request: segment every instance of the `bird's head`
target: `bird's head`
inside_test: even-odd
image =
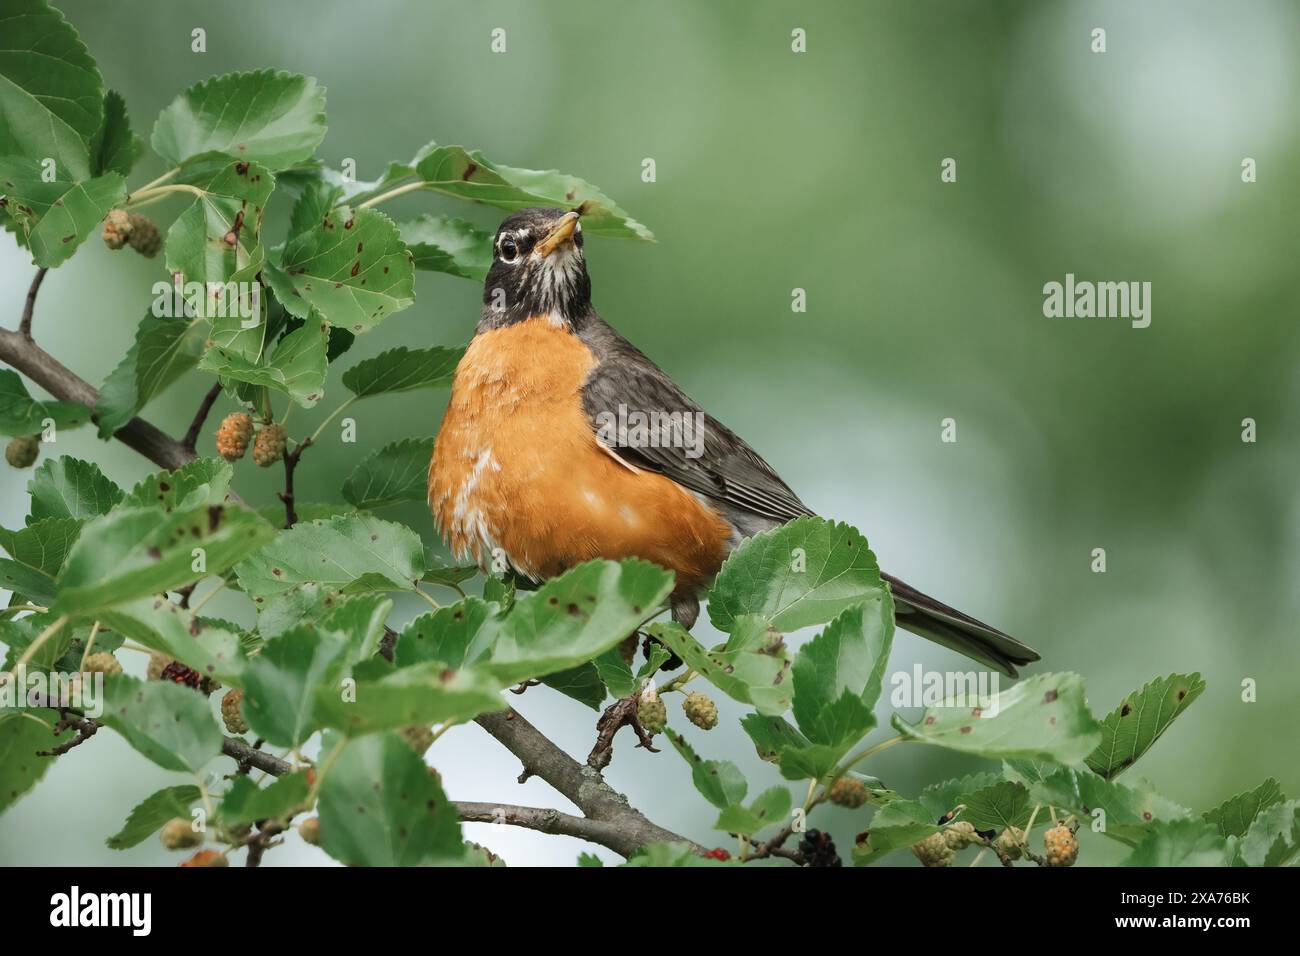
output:
[[[583,253],[583,237],[578,212],[547,208],[531,208],[514,213],[502,222],[493,241],[493,260],[485,282],[481,328],[497,328],[537,316],[544,317],[558,325],[570,325],[590,308],[591,288]]]

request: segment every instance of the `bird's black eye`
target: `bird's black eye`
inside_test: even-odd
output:
[[[501,244],[501,253],[504,260],[508,261],[512,261],[518,256],[518,248],[515,242],[511,239],[506,238]]]

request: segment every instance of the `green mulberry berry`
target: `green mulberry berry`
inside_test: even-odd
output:
[[[995,849],[1010,860],[1017,860],[1021,859],[1024,836],[1023,831],[1015,827],[1008,827],[1002,831],[995,841]]]
[[[702,693],[694,692],[687,695],[683,703],[683,709],[688,719],[698,727],[704,730],[714,729],[718,722],[718,712],[716,704],[708,697]]]
[[[87,673],[118,674],[122,673],[123,669],[120,663],[110,652],[97,652],[87,656],[82,667],[83,671]]]
[[[947,867],[951,865],[955,856],[954,850],[948,845],[943,832],[937,832],[912,846],[912,851],[919,861],[926,867]]]
[[[32,436],[19,436],[12,439],[6,447],[5,456],[7,463],[14,468],[24,469],[32,466],[36,461],[39,455],[39,438]]]
[[[637,719],[640,725],[648,734],[653,735],[661,732],[667,727],[667,709],[662,699],[657,696],[650,698],[641,698],[638,703],[637,710]]]
[[[194,831],[191,820],[184,818],[174,818],[164,825],[160,834],[161,841],[167,849],[188,849],[200,846],[203,842],[203,834]]]

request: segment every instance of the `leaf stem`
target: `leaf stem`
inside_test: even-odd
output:
[[[122,208],[127,209],[137,208],[141,205],[152,200],[159,199],[173,193],[183,192],[202,198],[207,194],[203,189],[189,184],[166,184],[140,190],[130,196]]]
[[[441,609],[443,607],[437,601],[417,586],[413,585],[414,592],[418,595],[436,611]]]
[[[320,425],[316,430],[304,444],[313,443],[318,439],[326,427],[345,410],[358,400],[360,396],[355,395],[341,403]]]
[[[840,768],[836,774],[836,778],[842,775],[858,763],[871,756],[897,744],[905,742],[909,739],[900,735],[880,742],[867,748],[858,754],[848,759]]]
[[[164,173],[162,175],[137,189],[132,195],[134,195],[161,185],[169,180],[173,177],[180,171],[180,167],[176,166]]]
[[[20,604],[13,605],[0,609],[0,618],[8,616],[10,614],[25,611],[40,613],[44,613],[48,611],[47,607],[34,604]]]
[[[427,184],[422,180],[409,183],[395,187],[370,198],[358,204],[357,208],[369,208],[380,203],[414,191],[425,188]]]
[[[12,670],[15,673],[26,665],[40,648],[45,643],[61,629],[69,621],[66,615],[60,617],[42,631],[24,651],[16,662]]]
[[[85,646],[79,667],[84,673],[86,661],[90,655],[95,641],[101,627],[100,620],[95,620]]]

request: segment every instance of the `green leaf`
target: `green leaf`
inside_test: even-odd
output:
[[[104,121],[90,144],[90,160],[93,174],[98,176],[108,172],[116,172],[124,177],[129,175],[143,151],[143,143],[132,131],[125,102],[121,95],[113,90],[107,90],[104,99]]]
[[[476,576],[479,572],[478,566],[472,566],[449,567],[427,567],[423,580],[424,582],[449,587],[460,584]],[[433,564],[426,554],[426,563]]]
[[[411,590],[424,572],[424,550],[420,538],[410,528],[369,515],[350,514],[298,525],[278,534],[271,543],[238,565],[236,571],[242,587],[260,604],[268,597],[286,592],[297,585],[309,582],[362,593],[368,590]]]
[[[53,158],[61,172],[84,179],[91,174],[90,146],[104,119],[104,88],[97,65],[65,17],[42,0],[7,0],[0,10],[0,35],[4,35],[5,45],[0,61],[0,155],[19,155],[35,160]]]
[[[748,539],[730,555],[716,577],[708,605],[711,622],[722,631],[731,631],[737,618],[750,613],[768,618],[775,629],[785,632],[830,621],[846,608],[880,596],[885,590],[876,560],[863,536],[852,527],[814,517],[803,517]]]
[[[105,514],[122,500],[124,494],[118,486],[105,476],[96,464],[67,456],[44,460],[36,469],[27,487],[31,500],[31,510],[27,520],[28,525],[45,518],[73,518],[82,519]]]
[[[424,501],[428,494],[428,475],[435,438],[409,439],[390,444],[363,459],[352,472],[343,485],[342,494],[346,500],[360,509],[371,509],[405,501]]]
[[[375,656],[384,637],[386,620],[393,607],[393,601],[380,594],[368,594],[341,598],[326,609],[319,621],[319,627],[343,633],[349,641],[348,657],[353,662],[366,660]]]
[[[764,791],[747,807],[732,804],[721,811],[714,825],[715,829],[739,835],[753,835],[770,825],[781,822],[789,815],[792,805],[792,799],[788,788],[777,786]]]
[[[16,531],[0,528],[0,545],[10,556],[11,560],[0,562],[0,586],[44,604],[51,603],[56,589],[55,581],[82,530],[82,520],[72,518],[45,518]]]
[[[33,709],[9,714],[0,714],[0,815],[35,786],[53,764],[55,757],[37,756],[38,752],[51,751],[68,738],[72,733],[69,729],[57,736],[51,731],[59,716],[54,710]]]
[[[581,868],[594,868],[603,867],[603,861],[592,853],[584,852],[578,855],[577,866]]]
[[[936,821],[944,817],[966,802],[969,797],[979,792],[995,787],[1002,779],[998,774],[991,772],[980,772],[930,785],[923,790],[917,799],[930,813],[931,819]]]
[[[542,677],[542,683],[595,710],[599,710],[607,695],[606,687],[593,663],[585,663]]]
[[[437,347],[422,349],[410,349],[398,347],[361,362],[344,372],[341,383],[359,398],[384,393],[394,393],[432,387],[443,387],[451,384],[453,373],[463,354],[464,349]]]
[[[1010,781],[1002,781],[965,795],[962,800],[966,807],[960,818],[981,831],[993,829],[1000,830],[1013,826],[1023,830],[1027,826],[1032,810],[1029,791],[1021,784]]]
[[[321,689],[319,714],[323,724],[337,728],[351,737],[415,725],[467,721],[482,713],[506,709],[506,705],[500,696],[502,689],[498,683],[473,668],[454,669],[435,661],[394,669],[378,679],[357,679],[354,700],[328,688]]]
[[[1289,800],[1273,804],[1260,812],[1241,841],[1239,849],[1241,860],[1245,865],[1255,867],[1265,866],[1269,867],[1288,866],[1295,862],[1300,852],[1300,801]]]
[[[216,76],[188,88],[161,112],[152,132],[153,151],[174,166],[202,153],[217,151],[279,171],[311,158],[325,134],[325,91],[311,78],[279,71],[265,70]]]
[[[856,866],[867,865],[893,851],[909,847],[940,830],[931,811],[920,802],[906,799],[896,799],[887,803],[876,812],[868,829],[857,836],[852,854]]]
[[[541,171],[494,165],[478,151],[468,151],[458,145],[432,149],[415,164],[416,172],[429,188],[439,192],[509,210],[515,210],[542,205],[582,210],[584,231],[596,234],[651,240],[653,236],[647,228],[632,218],[592,184],[554,170]]]
[[[63,167],[56,167],[54,180],[47,180],[41,160],[14,156],[0,157],[0,192],[3,196],[4,208],[22,229],[34,262],[41,267],[55,267],[66,261],[112,209],[126,198],[125,183],[121,174],[113,172],[91,178],[76,177]]]
[[[219,574],[263,545],[275,530],[247,508],[218,504],[166,514],[159,508],[124,508],[87,522],[68,557],[58,581],[58,593],[53,610],[61,614],[76,614],[91,617],[116,605],[178,588],[210,574]],[[197,570],[195,550],[200,549],[204,564]]]
[[[264,820],[288,817],[306,802],[310,788],[306,772],[294,772],[280,777],[265,788],[259,788],[248,776],[236,776],[221,802],[217,815],[223,825],[232,826]]]
[[[699,756],[681,734],[670,729],[664,732],[672,745],[692,768],[692,780],[696,788],[710,804],[722,810],[742,802],[747,792],[748,786],[742,773],[736,765],[729,761],[705,760]]]
[[[767,762],[774,763],[778,762],[780,754],[788,748],[799,750],[809,747],[810,743],[795,727],[782,717],[755,713],[747,715],[741,719],[742,727],[752,740],[759,758]]]
[[[460,219],[426,214],[418,219],[398,224],[398,228],[402,238],[412,255],[415,269],[440,272],[481,282],[486,276],[492,261],[492,235]]]
[[[758,617],[745,616],[734,621],[732,632],[725,643],[708,651],[686,631],[674,622],[655,623],[646,632],[674,652],[690,667],[733,699],[754,704],[760,713],[776,715],[788,709],[794,691],[789,676],[791,664],[780,634],[770,628],[766,620]]]
[[[196,773],[221,751],[222,735],[214,719],[205,696],[185,686],[168,682],[145,682],[124,674],[106,676],[103,723],[120,733],[135,750],[166,770]]]
[[[1073,673],[1050,673],[1023,680],[989,701],[975,705],[953,701],[926,710],[920,721],[911,726],[895,714],[892,726],[908,738],[982,756],[1000,758],[1047,758],[1066,764],[1077,763],[1093,750],[1099,738],[1098,726],[1087,709],[1082,678]]]
[[[1121,865],[1132,867],[1187,867],[1224,866],[1226,862],[1226,842],[1214,826],[1201,820],[1186,819],[1152,823],[1132,853]]]
[[[79,403],[50,400],[41,402],[30,396],[17,373],[8,369],[0,369],[0,435],[13,436],[28,436],[40,434],[44,429],[46,420],[52,420],[58,429],[69,429],[81,426],[90,421],[90,411]]]
[[[507,612],[513,607],[516,595],[516,586],[513,578],[501,577],[489,573],[485,578],[482,591],[483,599],[489,602],[496,603],[503,613]]]
[[[181,785],[162,789],[154,793],[133,808],[121,830],[106,840],[106,844],[110,849],[123,850],[136,846],[153,834],[172,819],[190,817],[191,806],[199,800],[201,795],[198,787],[191,785]]]
[[[392,733],[349,740],[320,784],[318,803],[323,848],[334,858],[348,865],[375,866],[409,866],[459,862],[464,852],[456,811],[420,758],[402,739]]]
[[[1142,756],[1168,728],[1175,718],[1185,710],[1204,690],[1205,685],[1198,672],[1190,675],[1174,674],[1153,680],[1127,698],[1101,721],[1101,741],[1093,752],[1087,756],[1087,764],[1094,771],[1105,778],[1113,778]]]
[[[1235,795],[1219,806],[1204,813],[1203,818],[1217,827],[1223,836],[1244,837],[1262,811],[1286,799],[1277,780],[1270,777],[1253,790]]]
[[[1147,784],[1137,781],[1131,786],[1108,781],[1090,772],[1068,768],[1061,768],[1042,780],[1028,784],[1034,801],[1077,815],[1081,820],[1100,823],[1099,832],[1122,843],[1135,845],[1144,838],[1147,827],[1154,822],[1189,819],[1191,812],[1157,793]],[[1104,811],[1104,816],[1098,815],[1097,810]]]
[[[551,580],[534,592],[517,597],[511,610],[502,617],[488,620],[478,638],[491,648],[489,656],[477,663],[504,684],[545,676],[584,663],[626,639],[666,599],[672,587],[672,574],[650,563],[634,559],[620,561],[590,560]]]
[[[102,385],[95,408],[99,438],[107,439],[129,422],[149,401],[196,364],[203,350],[209,328],[205,321],[197,319],[159,317],[147,313],[138,327],[132,347]]]
[[[281,338],[268,361],[264,365],[244,358],[239,352],[215,346],[208,349],[199,364],[200,369],[212,372],[223,378],[265,387],[281,392],[304,408],[313,407],[322,397],[328,367],[327,350],[329,327],[323,323],[309,322]]]
[[[409,622],[399,635],[394,656],[396,665],[401,668],[424,662],[437,661],[454,668],[464,666],[468,660],[477,635],[493,613],[493,606],[476,598],[467,598],[457,603],[418,617]]]
[[[851,746],[875,725],[874,706],[879,694],[893,636],[893,605],[887,593],[882,593],[868,602],[845,609],[816,637],[799,650],[792,668],[794,694],[793,711],[800,730],[815,744]]]
[[[225,501],[233,475],[233,467],[226,461],[214,458],[200,458],[189,462],[174,471],[163,471],[152,474],[138,482],[121,502],[122,508],[157,506],[167,513],[177,510],[190,510],[205,505],[218,505]]]
[[[355,509],[350,505],[339,503],[307,502],[295,506],[300,522],[313,522],[355,513]],[[259,515],[272,524],[282,526],[285,520],[285,507],[280,503],[263,506],[257,509]]]
[[[0,618],[0,639],[9,649],[3,664],[3,670],[13,671],[20,656],[31,646],[41,633],[56,622],[57,617],[42,612],[15,619]],[[27,670],[45,672],[63,669],[58,666],[73,642],[74,629],[64,625],[46,639],[26,664]]]
[[[249,659],[243,675],[245,694],[243,712],[252,730],[275,746],[297,747],[323,725],[322,711],[328,700],[338,699],[343,692],[342,681],[346,666],[347,638],[339,633],[302,625],[266,641],[258,655]]]
[[[287,311],[302,319],[314,308],[328,323],[358,334],[372,330],[382,319],[411,305],[414,300],[414,271],[409,253],[392,221],[376,210],[341,206],[330,211],[319,223],[285,243],[279,264],[268,263],[263,275]]]
[[[265,166],[231,158],[219,153],[208,153],[187,161],[175,178],[173,184],[188,186],[197,198],[177,217],[166,233],[166,268],[185,283],[203,283],[203,300],[190,302],[197,317],[233,319],[241,328],[262,318],[261,302],[253,303],[250,292],[228,284],[240,279],[251,284],[265,257],[259,239],[265,206],[275,186],[274,177]],[[187,299],[191,290],[183,290]]]
[[[200,618],[190,611],[160,597],[152,596],[122,603],[99,612],[99,619],[105,627],[143,646],[178,660],[199,672],[202,676],[239,685],[246,661],[241,648],[241,636],[238,631]]]
[[[610,694],[617,698],[627,697],[637,689],[638,684],[629,665],[623,659],[620,651],[617,646],[593,658],[592,664],[598,677]]]

